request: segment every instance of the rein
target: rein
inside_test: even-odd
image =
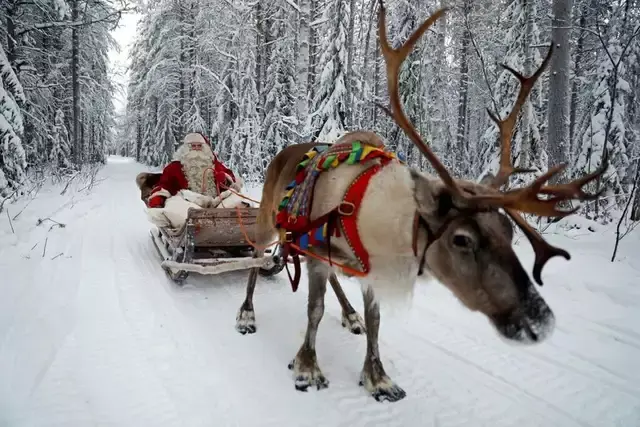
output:
[[[426,263],[426,252],[433,243],[440,238],[455,219],[465,217],[469,217],[479,212],[491,211],[491,209],[475,210],[471,209],[459,208],[452,206],[451,209],[454,209],[460,213],[457,215],[451,215],[439,226],[435,232],[433,230],[420,214],[416,211],[414,219],[412,248],[415,256],[417,256],[417,243],[419,231],[421,227],[426,231],[427,236],[427,240],[423,249],[422,252],[419,265],[418,276],[422,275],[424,271],[424,267]]]

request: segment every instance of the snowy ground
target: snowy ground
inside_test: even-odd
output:
[[[365,338],[350,334],[340,326],[340,309],[330,290],[327,295],[327,311],[318,335],[318,361],[331,383],[326,391],[296,392],[287,364],[301,344],[306,322],[306,285],[292,294],[284,272],[271,280],[260,279],[255,299],[258,333],[242,336],[234,330],[235,314],[243,299],[246,271],[210,278],[192,277],[184,288],[175,287],[165,276],[149,237],[149,228],[133,177],[145,167],[114,157],[99,175],[104,179],[89,193],[78,184],[61,197],[59,187],[43,187],[35,200],[8,205],[10,218],[25,208],[10,226],[5,209],[0,218],[0,426],[344,426],[626,426],[640,426],[640,232],[624,238],[618,262],[609,262],[613,239],[610,229],[591,234],[584,229],[572,231],[568,236],[550,235],[550,242],[570,250],[573,260],[553,259],[546,268],[542,293],[556,313],[557,330],[547,342],[535,347],[513,347],[499,339],[482,316],[467,312],[440,284],[421,282],[412,309],[407,314],[383,315],[380,337],[381,353],[388,372],[409,395],[397,404],[377,403],[357,385],[365,349]],[[343,278],[348,297],[360,312],[362,305],[358,286]],[[528,269],[533,264],[529,244],[520,243],[517,249]],[[67,225],[61,229],[48,220],[37,226],[37,219],[47,217]]]

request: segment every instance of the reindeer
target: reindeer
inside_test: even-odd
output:
[[[361,241],[369,255],[371,271],[358,279],[362,287],[367,346],[359,383],[378,401],[397,401],[405,397],[406,392],[388,376],[382,364],[378,344],[381,301],[401,301],[410,298],[421,268],[446,287],[470,310],[484,314],[500,336],[512,341],[528,344],[540,343],[550,336],[555,326],[554,314],[532,283],[512,247],[514,229],[510,217],[532,244],[535,254],[533,278],[542,286],[541,272],[547,261],[555,255],[570,259],[569,253],[546,242],[526,221],[521,214],[532,214],[549,217],[563,217],[576,212],[557,209],[557,203],[573,200],[592,200],[600,196],[585,193],[581,187],[602,175],[606,169],[606,158],[598,171],[565,184],[547,185],[548,180],[564,169],[565,165],[555,166],[527,186],[509,190],[501,190],[511,175],[527,171],[512,166],[510,158],[511,141],[519,113],[529,93],[549,62],[553,51],[553,43],[539,68],[529,78],[504,65],[519,81],[520,87],[513,109],[504,121],[489,111],[490,117],[499,128],[501,145],[499,170],[494,178],[480,183],[454,178],[424,142],[403,111],[398,92],[398,75],[402,64],[422,35],[447,9],[440,9],[423,22],[401,47],[393,50],[387,40],[384,3],[380,2],[378,17],[378,31],[382,53],[386,64],[390,108],[383,107],[432,165],[438,176],[425,174],[396,161],[389,162],[373,175],[357,212],[357,226]],[[326,388],[329,383],[319,367],[316,354],[316,333],[323,314],[327,278],[337,282],[333,266],[308,256],[308,321],[304,341],[288,367],[293,370],[296,388],[305,392],[309,387]],[[267,169],[257,229],[258,243],[265,244],[276,234],[272,214],[285,193],[285,187],[294,177],[296,164],[313,143],[288,146],[276,155]],[[347,188],[360,173],[379,164],[377,159],[365,164],[343,165],[321,174],[315,186],[311,218],[320,217],[340,204]],[[334,260],[353,267],[359,264],[344,237],[334,237],[326,246],[320,245],[311,249],[313,254],[326,257],[329,252]],[[252,299],[257,272],[252,271],[247,284],[247,296],[238,313],[237,321],[245,326],[255,321]]]

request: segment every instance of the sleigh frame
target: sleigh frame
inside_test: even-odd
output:
[[[157,227],[151,230],[151,237],[162,261],[160,265],[175,283],[182,286],[191,272],[203,275],[215,275],[231,271],[245,270],[258,267],[260,276],[272,276],[281,272],[285,265],[279,245],[265,249],[263,257],[254,257],[254,249],[250,243],[255,240],[255,227],[259,208],[246,207],[237,209],[231,208],[189,209],[187,219],[182,228],[176,229]]]

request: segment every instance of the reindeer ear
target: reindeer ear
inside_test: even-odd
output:
[[[146,188],[151,188],[155,186],[158,182],[162,176],[162,173],[141,172],[136,177],[136,183],[139,189]]]
[[[445,217],[453,207],[453,199],[451,194],[448,189],[444,188],[439,194],[437,198],[437,202],[438,210],[437,212],[439,217]]]
[[[411,176],[414,182],[414,197],[417,203],[418,210],[424,217],[432,217],[436,219],[444,217],[450,210],[453,206],[453,201],[451,193],[448,190],[441,182],[429,178],[414,170],[411,170]]]

